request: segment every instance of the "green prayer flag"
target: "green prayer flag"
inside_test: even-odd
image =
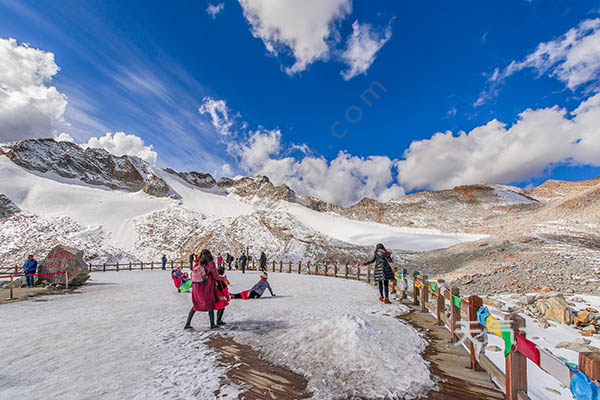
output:
[[[460,308],[461,306],[462,299],[459,297],[455,295],[452,295],[452,301],[455,307]]]
[[[431,282],[430,285],[431,289],[436,292],[437,292],[437,284],[433,282]]]
[[[513,346],[514,340],[514,332],[513,330],[509,328],[503,323],[502,325],[502,329],[501,336],[504,341],[505,347],[504,351],[504,355],[506,358],[511,351]]]

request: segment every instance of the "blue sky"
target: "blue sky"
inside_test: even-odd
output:
[[[291,0],[191,1],[156,2],[150,1],[24,1],[0,0],[0,36],[51,54],[60,70],[36,85],[55,88],[65,98],[64,113],[54,112],[50,122],[26,128],[36,136],[54,136],[65,131],[79,144],[115,131],[137,136],[157,154],[156,164],[182,170],[208,171],[218,176],[263,173],[302,192],[347,205],[366,195],[384,200],[410,191],[482,182],[532,185],[549,178],[580,180],[600,175],[600,156],[593,155],[599,133],[592,127],[599,116],[596,101],[600,63],[593,50],[600,48],[600,1],[525,0],[481,2],[308,0],[309,6],[296,7]],[[378,81],[385,89],[368,106],[361,98],[362,92]],[[570,112],[587,103],[581,122],[565,128],[576,117],[559,109]],[[339,131],[349,130],[342,138],[333,135],[330,128],[337,120]],[[435,133],[453,131],[447,137],[430,140]],[[349,118],[362,118],[354,124],[347,121],[345,113],[351,107]],[[549,111],[529,114],[521,115],[526,109]],[[19,127],[25,117],[7,123]],[[522,119],[522,129],[508,130]],[[113,142],[113,150],[127,151]],[[503,123],[507,132],[490,120]],[[214,15],[206,11],[212,3]],[[541,43],[547,46],[536,55]],[[91,141],[99,146],[108,141]],[[457,138],[462,130],[467,138]]]

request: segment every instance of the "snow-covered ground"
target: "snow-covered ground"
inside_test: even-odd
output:
[[[205,313],[197,313],[193,322],[196,331],[185,333],[182,329],[191,302],[189,294],[177,294],[167,271],[122,272],[93,273],[90,284],[81,288],[78,294],[45,297],[17,303],[2,305],[0,339],[4,349],[0,372],[0,399],[92,398],[113,399],[213,398],[226,371],[216,365],[217,354],[206,346],[208,320]],[[234,300],[226,310],[224,319],[229,324],[222,331],[240,342],[250,344],[264,354],[267,359],[306,375],[315,398],[322,399],[351,396],[377,397],[392,396],[415,396],[425,393],[432,385],[427,363],[419,356],[427,343],[411,326],[393,317],[406,309],[401,304],[383,305],[377,301],[376,289],[360,282],[331,278],[282,274],[272,274],[270,281],[277,296],[272,298],[267,292],[261,300]],[[236,271],[229,274],[232,292],[248,289],[258,278],[256,273],[241,274]],[[220,388],[219,398],[236,398],[242,389],[225,380],[225,386]]]

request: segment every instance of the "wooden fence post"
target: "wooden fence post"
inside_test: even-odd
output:
[[[281,259],[279,263],[280,265],[279,272],[282,272],[282,264],[283,266]]]
[[[132,264],[130,260],[129,265],[129,269],[131,272],[132,268]]]
[[[104,263],[103,266],[103,272],[106,272],[106,263]]]
[[[292,271],[292,262],[290,261],[288,261],[288,273],[291,273]]]
[[[324,275],[327,276],[328,274],[328,265],[326,262],[324,265]]]
[[[171,268],[173,271],[174,264],[172,263],[174,263],[172,259],[170,263],[171,263]]]
[[[334,264],[334,276],[337,277],[337,264]]]
[[[370,269],[367,265],[367,283],[370,284],[371,282],[371,278]]]
[[[298,274],[301,274],[301,262],[299,262],[298,265]]]
[[[416,274],[416,271],[413,271],[413,303],[414,305],[418,305],[419,303],[419,289],[417,285],[418,281]]]
[[[141,262],[140,265],[140,270],[143,270],[143,262]]]
[[[153,261],[151,261],[151,269],[153,269]]]
[[[506,400],[519,400],[518,396],[520,391],[527,393],[527,360],[526,356],[516,351],[510,353],[505,359],[506,393]],[[509,328],[523,336],[526,334],[523,331],[525,327],[525,322],[524,318],[514,314],[505,315],[505,320],[510,322]]]
[[[89,263],[89,272],[93,271],[92,270],[92,265],[93,264]]]
[[[357,265],[357,280],[360,281],[360,265],[361,264]]]
[[[345,268],[345,277],[347,280],[348,276],[348,263],[346,263]]]
[[[15,274],[18,274],[18,265],[15,265]]]
[[[445,311],[445,302],[444,297],[441,291],[441,286],[445,281],[442,279],[438,279],[437,286],[436,308],[436,317],[438,321],[438,325],[443,325],[443,322],[441,316]]]
[[[468,298],[468,325],[471,338],[473,338],[481,333],[481,326],[478,322],[477,316],[477,312],[483,304],[482,300],[479,296],[473,295]],[[476,371],[484,371],[477,361],[475,352],[476,352],[473,339],[469,341],[470,363],[470,368]]]
[[[450,299],[451,314],[450,333],[451,331],[450,343],[457,342],[458,338],[455,332],[457,325],[461,319],[461,312],[460,307],[456,307],[453,300],[453,296],[459,296],[460,292],[458,287],[452,287],[450,293],[449,299]]]
[[[408,281],[405,277],[405,276],[407,273],[407,269],[403,269],[402,278],[404,288],[402,291],[401,295],[401,299],[403,299],[407,298],[407,294],[406,293],[408,288],[407,285]]]
[[[428,287],[429,284],[427,275],[423,275],[422,278],[423,287],[421,290],[421,312],[426,312],[428,311],[426,306],[428,302],[429,298],[429,294]]]
[[[116,271],[119,272],[119,264],[117,261],[116,266]]]
[[[600,380],[600,353],[596,352],[580,352],[578,362],[579,369],[589,378],[596,381]]]

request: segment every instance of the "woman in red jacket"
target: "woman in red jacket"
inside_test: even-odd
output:
[[[219,319],[215,325],[214,311],[218,296],[217,289],[217,281],[225,278],[218,276],[216,267],[212,255],[209,250],[205,249],[201,252],[192,272],[192,298],[193,306],[188,315],[188,318],[184,329],[194,329],[191,325],[191,321],[196,311],[208,312],[210,323],[210,328],[213,329],[223,324]]]

